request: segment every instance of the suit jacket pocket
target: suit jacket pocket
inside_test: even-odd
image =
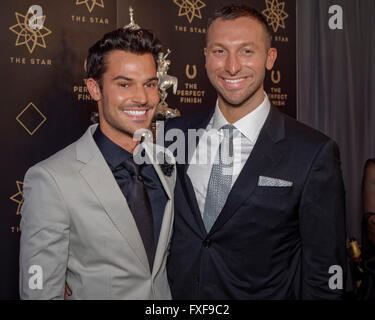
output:
[[[292,190],[293,186],[285,187],[279,187],[261,186],[257,186],[254,191],[254,194],[259,195],[271,196],[274,195],[285,195],[289,193]]]

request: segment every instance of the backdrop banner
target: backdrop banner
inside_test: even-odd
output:
[[[267,74],[266,90],[272,102],[285,113],[296,117],[296,0],[250,0],[244,1],[188,0],[160,0],[156,1],[142,0],[71,0],[67,1],[49,0],[2,0],[0,4],[0,30],[3,48],[0,52],[0,88],[3,101],[1,108],[0,143],[2,151],[0,195],[1,213],[0,234],[0,253],[2,260],[0,267],[0,299],[18,299],[19,247],[23,178],[28,168],[58,151],[78,138],[96,118],[96,104],[91,99],[85,85],[86,77],[85,66],[88,48],[105,33],[129,23],[129,6],[133,6],[135,19],[138,24],[155,32],[163,44],[164,52],[169,48],[171,52],[168,58],[172,62],[168,74],[178,77],[179,82],[176,96],[169,89],[167,101],[170,107],[178,108],[183,115],[192,114],[205,108],[213,108],[217,96],[206,77],[203,50],[205,43],[207,19],[217,7],[231,3],[246,3],[258,9],[267,19],[274,34],[273,39],[279,55],[273,70]]]
[[[172,61],[168,73],[177,77],[179,81],[177,95],[175,96],[170,92],[167,101],[170,107],[176,107],[180,110],[182,115],[192,114],[205,108],[210,108],[214,106],[216,101],[216,93],[210,84],[205,71],[205,62],[203,50],[205,46],[206,28],[208,19],[216,9],[228,3],[247,4],[259,10],[266,18],[273,32],[273,45],[277,48],[279,55],[272,71],[267,74],[265,88],[271,101],[284,112],[294,117],[296,116],[296,0],[289,1],[273,0],[223,1],[211,0],[196,0],[192,1],[182,0],[149,1],[145,0],[123,0],[118,2],[118,19],[117,26],[121,27],[129,24],[129,5],[134,8],[136,22],[145,28],[153,30],[162,42],[165,52],[168,48],[172,51],[168,58]]]

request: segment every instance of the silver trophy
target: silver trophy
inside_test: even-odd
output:
[[[177,77],[171,76],[167,74],[171,61],[167,59],[168,55],[172,52],[168,48],[166,55],[162,52],[159,53],[157,62],[158,64],[157,73],[159,92],[161,100],[158,106],[156,113],[156,119],[159,120],[177,117],[181,115],[177,108],[169,108],[166,99],[168,95],[167,90],[173,86],[173,94],[177,93],[178,80]]]
[[[142,28],[137,24],[135,23],[134,16],[134,11],[132,7],[130,5],[129,10],[130,23],[128,25],[124,26],[124,29],[138,30]]]

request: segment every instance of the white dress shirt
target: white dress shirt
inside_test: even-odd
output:
[[[229,123],[222,114],[217,101],[214,113],[202,136],[200,137],[198,145],[192,157],[189,162],[187,173],[192,183],[201,214],[203,214],[208,185],[213,163],[220,144],[224,136],[221,127]],[[265,92],[264,99],[262,103],[250,113],[232,124],[235,128],[233,136],[233,166],[232,187],[235,182],[247,160],[251,153],[270,110],[270,102]]]

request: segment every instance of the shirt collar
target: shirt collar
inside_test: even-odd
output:
[[[270,109],[270,102],[266,93],[264,91],[264,99],[262,103],[251,112],[234,123],[233,122],[233,126],[237,129],[248,139],[253,142],[256,141],[260,131],[263,126],[266,119],[269,113]],[[229,123],[228,122],[223,115],[218,105],[218,101],[217,100],[215,111],[212,120],[212,128],[215,129],[220,130],[221,127]]]
[[[93,137],[98,147],[109,166],[113,169],[119,166],[123,162],[127,159],[133,156],[133,155],[116,144],[103,134],[101,130],[99,125],[94,133]]]

